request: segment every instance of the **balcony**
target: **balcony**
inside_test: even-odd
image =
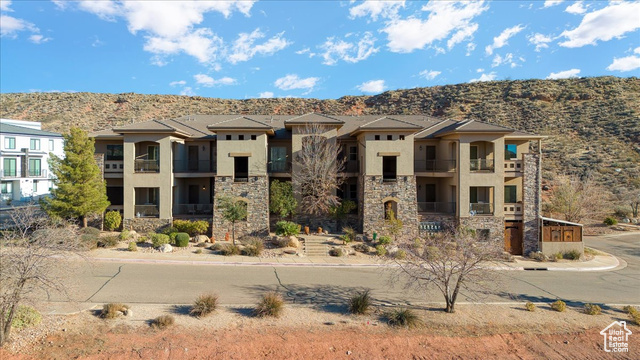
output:
[[[17,169],[14,168],[10,169],[0,169],[0,174],[2,178],[17,178],[21,177],[40,178],[46,178],[48,174],[47,170],[38,168],[34,169],[28,169],[25,173],[24,169]]]
[[[470,162],[470,171],[473,172],[493,172],[494,170],[494,160],[492,159],[471,159]]]
[[[343,172],[348,173],[358,173],[359,171],[359,161],[348,161],[344,163],[344,168]]]
[[[138,173],[155,173],[159,172],[159,160],[136,159],[135,160],[135,172]]]
[[[494,211],[494,204],[492,203],[470,203],[469,210],[470,214],[473,215],[493,215]]]
[[[8,169],[0,169],[0,174],[1,174],[3,178],[11,178],[18,177],[18,173],[16,169],[15,168],[12,168]]]
[[[268,173],[290,173],[292,168],[292,163],[289,161],[272,161],[267,164],[267,167]]]
[[[451,214],[455,214],[456,206],[455,202],[418,202],[418,213],[432,213]]]
[[[216,162],[209,160],[174,160],[173,167],[173,173],[216,173]]]
[[[456,170],[456,160],[414,160],[414,172],[451,172]]]
[[[173,213],[175,215],[213,215],[213,204],[174,204]]]
[[[504,163],[504,170],[505,176],[514,176],[519,175],[516,173],[522,173],[523,171],[523,161],[521,160],[505,160]]]
[[[137,218],[150,217],[159,217],[159,206],[154,204],[148,204],[144,205],[135,205],[135,215]]]
[[[522,203],[505,203],[504,206],[504,211],[505,215],[522,215],[523,213],[523,208]]]
[[[122,160],[116,161],[118,160],[106,160],[104,166],[104,172],[107,173],[122,173],[124,165]]]
[[[35,169],[28,169],[28,173],[27,171],[28,177],[44,178],[47,177],[47,170],[45,169],[41,169],[37,168]]]

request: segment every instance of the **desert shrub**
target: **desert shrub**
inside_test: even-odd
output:
[[[329,255],[331,256],[338,257],[342,257],[344,254],[342,248],[333,248],[329,250]]]
[[[100,314],[100,317],[106,319],[112,319],[117,317],[122,313],[124,313],[128,311],[129,307],[130,306],[119,303],[109,303],[104,305],[102,310]]]
[[[297,223],[286,221],[280,221],[276,223],[276,235],[283,236],[296,236],[299,234],[300,228]]]
[[[575,250],[571,250],[571,251],[563,253],[563,257],[564,259],[573,260],[579,260],[582,254],[579,251]]]
[[[176,233],[180,232],[176,227],[172,226],[166,226],[168,227],[164,227],[161,231],[162,234],[169,235],[172,233]]]
[[[600,315],[601,313],[601,309],[599,305],[595,304],[585,304],[584,309],[583,309],[585,314],[592,315]]]
[[[154,248],[157,248],[165,244],[169,244],[170,240],[169,236],[164,234],[158,234],[152,233],[154,234],[150,234],[150,237]]]
[[[412,310],[404,308],[406,309],[396,309],[386,313],[385,316],[389,325],[394,326],[412,327],[416,327],[420,325],[421,321],[417,314],[415,314]]]
[[[193,252],[196,254],[202,254],[203,250],[200,248],[197,249]]]
[[[387,254],[387,252],[386,248],[382,245],[378,245],[374,248],[376,249],[376,254],[379,256],[383,256]]]
[[[187,247],[190,239],[189,235],[187,233],[181,232],[182,233],[177,233],[175,240],[176,246],[181,247]]]
[[[200,235],[206,233],[209,227],[208,221],[202,220],[197,221],[183,220],[174,220],[173,226],[177,232],[183,232],[188,234],[191,236]]]
[[[231,244],[225,244],[220,246],[218,250],[221,255],[227,256],[238,255],[240,254],[240,250],[238,246]]]
[[[349,303],[349,312],[353,314],[357,314],[359,315],[366,314],[369,310],[372,304],[370,293],[368,289],[358,293],[350,298]]]
[[[623,310],[630,315],[638,314],[639,313],[637,309],[634,306],[628,305],[624,307]]]
[[[421,239],[417,238],[415,238],[413,243],[412,246],[414,249],[419,249],[423,247],[423,241]]]
[[[391,243],[392,242],[391,237],[387,236],[381,236],[378,240],[378,245],[387,245]]]
[[[247,256],[252,256],[256,257],[261,255],[261,254],[264,249],[264,244],[262,240],[258,238],[249,238],[249,239],[242,242],[245,244],[245,247],[242,249],[241,254]]]
[[[129,242],[128,247],[128,251],[132,252],[136,252],[138,250],[137,245],[135,242]]]
[[[136,241],[138,244],[142,244],[146,243],[148,239],[147,236],[139,236]]]
[[[79,230],[79,233],[83,235],[91,235],[96,237],[100,235],[100,230],[92,227],[87,227]]]
[[[547,257],[541,252],[539,251],[533,252],[534,251],[530,252],[528,256],[530,259],[542,262],[547,261]]]
[[[130,232],[128,230],[124,230],[120,233],[119,238],[120,236],[120,240],[128,240],[130,237]]]
[[[199,247],[206,247],[208,246],[207,243],[201,242],[202,243],[198,243],[194,246]]]
[[[106,237],[102,237],[98,238],[97,243],[97,247],[114,247],[118,244],[119,240],[119,236],[104,236]]]
[[[23,305],[19,305],[16,310],[11,324],[11,327],[18,330],[37,325],[41,322],[42,318],[41,314],[34,308],[29,306]],[[5,320],[8,316],[8,311],[5,315]]]
[[[372,248],[368,245],[363,243],[359,243],[353,246],[354,250],[364,253],[369,253],[371,249]]]
[[[536,309],[536,305],[531,302],[527,302],[525,305],[526,310],[530,312],[534,312]]]
[[[609,226],[615,225],[619,223],[618,222],[617,219],[614,218],[609,216],[604,219],[603,223]]]
[[[566,303],[561,300],[557,300],[550,305],[553,310],[560,312],[564,312],[566,308]]]
[[[588,247],[585,247],[584,250],[584,254],[587,255],[595,256],[597,255],[601,255],[604,254],[599,251]]]
[[[121,221],[122,221],[122,217],[119,211],[110,211],[105,214],[104,219],[104,225],[107,230],[112,231],[120,227]]]
[[[399,260],[404,260],[406,257],[406,251],[402,249],[398,249],[393,255],[394,259]]]
[[[178,233],[179,232],[173,232],[168,235],[170,240],[170,244],[173,245],[175,245],[176,241],[176,237]]]
[[[254,315],[258,317],[279,317],[283,311],[284,305],[284,301],[282,297],[279,293],[275,292],[269,292],[263,295],[261,299],[254,310]]]
[[[175,321],[174,317],[170,315],[161,315],[151,321],[151,326],[155,328],[163,329],[173,325]]]
[[[218,305],[218,295],[214,294],[202,294],[196,299],[190,311],[190,315],[197,317],[204,317],[210,314],[215,311]]]
[[[561,260],[563,258],[563,254],[560,252],[556,253],[552,255],[553,260]]]
[[[346,243],[351,243],[349,242],[355,241],[357,235],[355,230],[351,227],[343,227],[342,231],[344,232],[344,235],[341,236],[342,240]]]

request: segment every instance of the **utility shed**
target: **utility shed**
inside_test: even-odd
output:
[[[562,253],[576,250],[583,254],[584,247],[582,239],[583,229],[583,225],[576,223],[550,218],[542,217],[542,244],[541,249],[542,253],[549,256],[558,253]]]

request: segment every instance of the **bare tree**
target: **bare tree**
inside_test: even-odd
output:
[[[323,135],[330,128],[317,124],[309,124],[303,130],[302,146],[293,159],[296,171],[292,173],[292,181],[295,195],[300,199],[300,213],[316,215],[327,215],[332,208],[340,204],[340,198],[335,194],[345,179],[341,176],[346,159],[340,156],[340,145],[333,139],[329,139]]]
[[[490,268],[491,262],[501,262],[502,246],[498,241],[481,239],[474,230],[460,229],[442,232],[427,238],[422,247],[405,246],[406,260],[397,261],[398,267],[395,271],[394,281],[398,281],[402,277],[409,277],[405,284],[408,289],[419,291],[426,291],[432,287],[436,287],[445,298],[446,306],[445,311],[452,314],[455,310],[455,304],[459,294],[463,289],[469,293],[475,293],[487,291],[490,286],[495,286],[497,278],[496,273]]]
[[[560,175],[554,182],[552,194],[550,202],[550,210],[555,213],[561,214],[568,222],[579,222],[585,218],[599,216],[606,213],[608,192],[603,188],[594,182],[590,176],[586,176],[582,178],[575,175],[570,176],[564,175]]]
[[[0,347],[8,340],[11,333],[11,325],[17,309],[20,304],[34,301],[45,294],[49,295],[53,292],[60,293],[68,297],[70,286],[67,281],[72,273],[73,266],[69,266],[68,260],[78,255],[85,249],[76,233],[76,226],[71,226],[64,222],[52,222],[38,207],[24,207],[13,210],[8,221],[0,233]]]
[[[616,190],[616,197],[619,203],[629,206],[631,210],[631,214],[633,218],[637,218],[640,210],[640,184],[638,188],[629,187],[631,188],[620,188]]]

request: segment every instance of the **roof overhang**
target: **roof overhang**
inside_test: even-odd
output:
[[[575,223],[557,219],[549,218],[545,217],[541,217],[542,220],[545,221],[560,223],[568,225],[577,226],[583,227],[582,226],[584,225],[577,223]]]
[[[422,130],[422,127],[417,127],[414,129],[405,128],[383,127],[377,128],[358,128],[353,131],[348,135],[352,136],[356,136],[362,133],[373,132],[392,132],[408,134],[412,134]]]
[[[177,129],[121,129],[116,128],[112,131],[121,134],[164,134],[173,135],[181,137],[188,137],[192,136],[191,134]]]
[[[274,135],[275,133],[274,128],[255,128],[239,127],[229,126],[229,127],[213,125],[208,125],[207,129],[214,133],[221,132],[219,131],[228,132],[264,132],[268,135]]]
[[[548,138],[548,136],[538,135],[505,135],[505,139],[510,140],[540,140]]]

